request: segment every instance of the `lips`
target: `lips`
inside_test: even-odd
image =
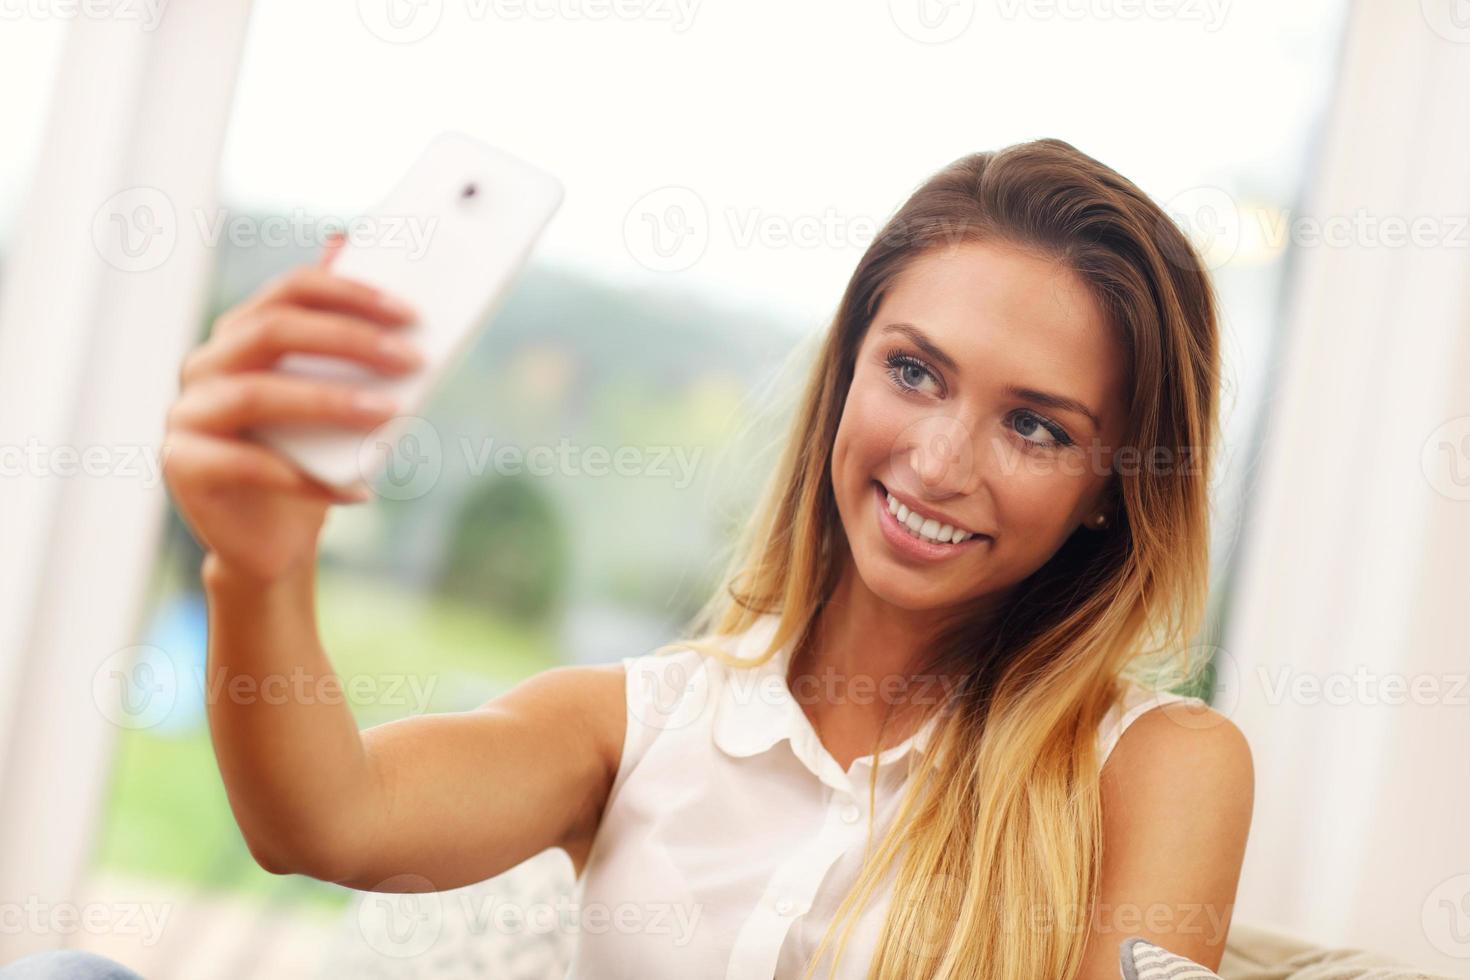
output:
[[[901,523],[918,536],[935,543],[959,543],[977,534],[968,529],[939,515],[923,510],[885,488],[885,504]]]
[[[887,489],[875,479],[873,492],[880,532],[892,549],[902,558],[914,561],[940,561],[952,558],[989,542],[990,537],[978,533],[960,542],[941,543],[924,539],[918,536],[905,524],[901,523],[889,509]]]

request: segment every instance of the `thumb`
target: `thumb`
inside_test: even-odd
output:
[[[330,268],[346,241],[345,234],[340,231],[333,231],[328,234],[318,261],[319,268]]]

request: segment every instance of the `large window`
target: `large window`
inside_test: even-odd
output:
[[[1132,177],[1203,238],[1216,269],[1226,333],[1228,467],[1219,485],[1216,608],[1225,595],[1258,408],[1266,396],[1286,242],[1272,232],[1295,203],[1331,86],[1339,0],[1180,5],[1177,17],[1110,18],[1111,5],[1027,4],[684,4],[581,6],[574,4],[316,5],[258,0],[221,169],[222,211],[193,222],[216,256],[211,319],[281,269],[314,259],[323,235],[369,207],[435,132],[452,127],[501,145],[559,174],[569,193],[505,311],[423,415],[437,438],[438,477],[408,492],[333,513],[325,541],[319,593],[323,637],[364,726],[411,713],[471,708],[540,668],[644,652],[669,637],[708,593],[769,457],[762,409],[793,346],[826,326],[855,261],[884,219],[927,174],[966,152],[1055,135]],[[152,669],[174,680],[168,704],[123,720],[107,822],[95,849],[93,888],[102,893],[156,895],[197,925],[154,937],[92,937],[89,941],[153,977],[312,976],[350,895],[340,888],[258,870],[235,828],[211,754],[202,693],[205,623],[195,544],[172,519],[155,568],[149,617],[138,640]]]

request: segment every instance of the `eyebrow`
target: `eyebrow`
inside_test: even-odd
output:
[[[1098,415],[1085,404],[1073,398],[1022,386],[1009,385],[1003,390],[1010,396],[1039,405],[1059,410],[1071,411],[1087,418],[1099,433],[1102,428]],[[888,324],[882,328],[882,333],[899,333],[905,336],[935,363],[956,374],[961,373],[956,361],[940,348],[912,323],[896,322]]]

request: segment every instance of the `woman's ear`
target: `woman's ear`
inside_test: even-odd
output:
[[[1114,479],[1110,479],[1096,497],[1084,516],[1082,522],[1083,526],[1091,530],[1098,531],[1105,530],[1116,523],[1117,496]]]

